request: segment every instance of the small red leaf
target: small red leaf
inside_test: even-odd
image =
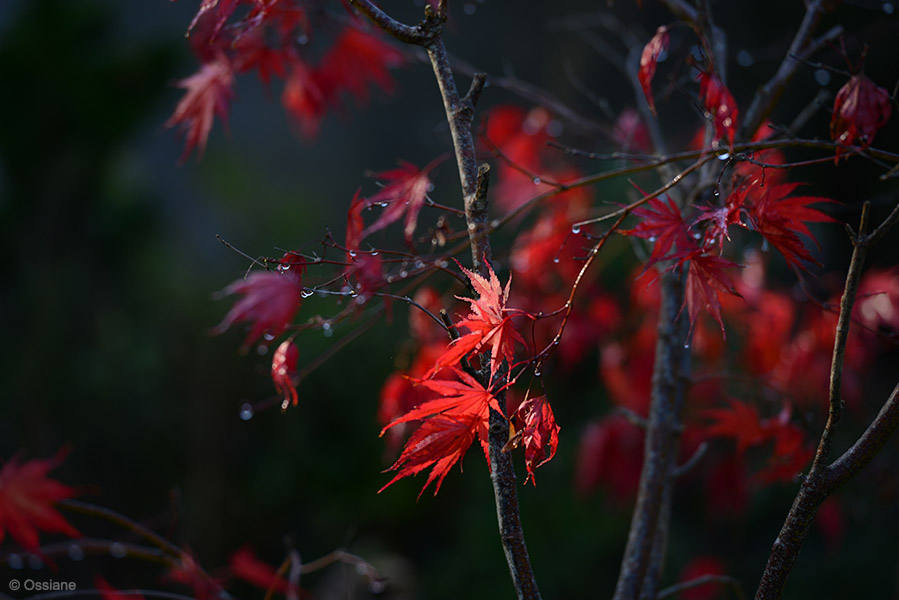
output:
[[[634,209],[633,214],[641,219],[637,226],[630,230],[622,230],[618,233],[642,238],[654,243],[653,250],[644,270],[648,269],[657,262],[666,258],[676,249],[685,250],[695,246],[689,235],[688,229],[675,202],[669,197],[665,203],[657,197],[648,202],[647,206]]]
[[[411,241],[417,222],[418,215],[425,201],[427,194],[431,187],[429,176],[430,167],[420,169],[412,163],[401,161],[399,168],[379,173],[374,176],[385,183],[384,187],[376,194],[367,198],[365,202],[366,206],[383,205],[385,209],[377,220],[362,232],[363,238],[386,227],[399,219],[405,214],[405,222],[404,233],[407,241]]]
[[[296,407],[298,398],[296,387],[298,380],[296,369],[299,353],[297,346],[289,339],[280,344],[273,355],[271,370],[272,379],[277,392],[283,398],[284,406],[289,403]]]
[[[80,535],[52,505],[58,501],[73,497],[76,493],[74,489],[48,478],[46,473],[60,465],[67,452],[62,451],[56,456],[50,459],[22,461],[15,457],[6,462],[0,470],[0,543],[7,533],[24,549],[33,552],[37,551],[39,544],[39,531],[64,534],[73,537]]]
[[[892,108],[889,94],[885,89],[878,86],[861,72],[851,78],[838,92],[835,99],[831,123],[831,138],[842,146],[849,146],[858,144],[863,148],[869,147],[878,131],[885,125],[891,114]],[[840,159],[841,147],[836,149],[836,159]]]
[[[729,90],[719,78],[712,72],[701,71],[699,75],[700,87],[700,95],[703,101],[704,107],[715,128],[715,139],[726,137],[732,147],[737,127],[738,108],[734,99]]]
[[[176,107],[175,111],[166,123],[167,128],[177,126],[186,131],[185,149],[181,159],[185,160],[193,148],[197,146],[200,156],[204,152],[215,114],[222,119],[227,119],[228,103],[233,94],[232,90],[233,74],[231,66],[224,54],[220,54],[213,60],[203,65],[199,72],[185,79],[178,81],[176,85],[187,91]]]
[[[303,62],[298,58],[294,57],[290,64],[290,71],[283,88],[281,100],[284,107],[298,125],[303,136],[309,139],[313,138],[317,135],[320,123],[327,111],[327,101],[316,77],[314,72]]]
[[[534,470],[552,459],[555,454],[558,444],[558,433],[560,429],[555,421],[552,409],[545,395],[533,398],[529,398],[522,403],[516,412],[516,417],[522,425],[520,430],[525,448],[525,458],[528,475],[524,484],[529,480],[535,483]]]
[[[229,561],[229,570],[232,576],[242,580],[264,590],[270,590],[293,597],[297,595],[296,587],[292,585],[278,574],[277,570],[270,565],[259,560],[251,549],[244,547],[233,554]]]
[[[638,77],[651,112],[656,114],[651,85],[656,69],[658,60],[661,54],[667,50],[670,38],[667,27],[660,26],[651,40],[646,44],[641,55]]]
[[[740,296],[729,276],[723,270],[740,266],[716,255],[701,254],[697,251],[685,258],[689,263],[689,272],[687,278],[685,293],[685,303],[691,323],[695,323],[700,310],[704,308],[714,317],[721,329],[722,335],[726,335],[721,315],[720,292],[726,292],[736,296]]]
[[[243,298],[237,301],[218,326],[213,329],[213,333],[220,334],[236,323],[247,322],[252,324],[250,331],[244,342],[245,347],[264,334],[276,337],[282,332],[298,310],[301,302],[300,291],[302,286],[299,268],[274,272],[253,273],[245,279],[237,280],[224,289],[222,294],[242,294]]]

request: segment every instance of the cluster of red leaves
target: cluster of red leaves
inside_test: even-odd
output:
[[[17,457],[10,458],[0,469],[0,543],[9,534],[24,550],[35,552],[39,547],[39,531],[64,534],[73,537],[79,536],[78,532],[53,506],[56,502],[75,496],[76,490],[47,477],[48,472],[60,465],[67,452],[63,451],[53,458],[22,461]]]
[[[732,147],[737,127],[738,108],[732,95],[724,83],[710,70],[702,70],[698,76],[700,83],[700,94],[707,116],[713,124],[715,132],[715,139],[726,138]]]
[[[802,430],[790,421],[791,412],[788,405],[776,417],[761,419],[755,406],[735,399],[728,399],[729,407],[706,410],[703,415],[709,422],[704,431],[707,435],[713,437],[725,437],[735,440],[738,455],[742,455],[750,448],[772,443],[772,453],[767,466],[754,476],[759,482],[766,483],[785,480],[789,481],[806,465],[813,455],[813,450],[807,443]]]
[[[436,480],[435,495],[449,471],[465,454],[477,437],[489,462],[487,433],[490,409],[503,412],[497,397],[508,386],[494,380],[502,363],[513,364],[516,345],[526,345],[512,322],[513,310],[506,307],[509,295],[511,280],[503,288],[489,263],[486,278],[461,266],[478,298],[457,297],[470,305],[471,313],[456,325],[468,332],[446,345],[433,340],[421,322],[413,323],[413,333],[425,344],[409,371],[392,375],[381,390],[381,419],[392,418],[382,431],[382,435],[397,427],[412,423],[418,423],[405,445],[399,457],[390,468],[398,473],[382,489],[405,477],[431,469],[422,492]],[[530,480],[534,479],[534,469],[552,458],[558,445],[558,430],[552,410],[544,395],[524,402],[510,420],[518,429],[517,440],[525,447],[525,458]],[[458,366],[464,360],[482,355],[489,361],[491,386],[486,386]],[[432,291],[429,298],[420,299],[433,306],[437,300]],[[424,376],[413,378],[427,366]],[[412,408],[394,416],[413,402]]]
[[[215,114],[225,120],[233,90],[234,74],[255,70],[266,85],[273,76],[285,79],[281,102],[298,125],[303,135],[310,138],[317,134],[321,121],[330,107],[339,106],[345,94],[352,96],[359,105],[367,102],[371,85],[389,93],[393,91],[394,82],[388,70],[400,66],[404,60],[402,54],[380,38],[352,26],[343,29],[316,67],[301,55],[298,39],[309,41],[310,30],[308,16],[303,2],[296,0],[204,0],[189,29],[193,50],[203,64],[196,74],[178,82],[178,86],[187,89],[186,93],[167,123],[169,127],[179,126],[186,131],[185,158],[195,146],[202,155]],[[240,4],[250,4],[251,8],[245,16],[225,27]]]

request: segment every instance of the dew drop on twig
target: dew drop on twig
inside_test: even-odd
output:
[[[253,406],[249,403],[244,403],[240,409],[239,416],[241,420],[246,421],[251,420],[254,416],[254,411]]]

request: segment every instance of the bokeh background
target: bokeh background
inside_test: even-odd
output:
[[[215,241],[218,233],[253,256],[321,239],[327,226],[341,236],[349,202],[368,170],[386,170],[399,158],[424,163],[448,149],[448,133],[430,67],[412,62],[396,72],[397,92],[391,97],[376,92],[368,106],[329,116],[314,143],[295,135],[279,103],[280,86],[267,89],[252,75],[239,77],[227,127],[217,120],[205,154],[179,163],[183,141],[165,125],[181,94],[172,84],[198,67],[183,36],[197,1],[5,0],[0,7],[0,358],[0,457],[47,458],[66,446],[72,450],[53,476],[80,489],[82,498],[115,509],[165,534],[213,571],[244,545],[275,565],[284,555],[285,539],[308,560],[343,546],[368,559],[392,578],[385,595],[396,598],[490,598],[511,596],[484,459],[473,450],[435,498],[428,493],[416,502],[421,480],[405,481],[378,495],[391,459],[378,435],[377,390],[393,366],[408,330],[403,306],[301,382],[299,406],[284,413],[272,409],[242,421],[239,407],[273,397],[266,356],[239,354],[242,332],[209,335],[231,305],[212,296],[246,271],[247,261]],[[554,407],[563,432],[558,456],[539,473],[539,486],[522,490],[522,519],[545,598],[604,596],[613,590],[630,511],[600,494],[572,494],[577,438],[586,421],[605,411],[605,399],[592,372],[553,384]],[[609,11],[649,33],[671,18],[653,2],[602,4],[570,0],[524,3],[490,1],[454,4],[448,43],[451,51],[491,73],[513,73],[550,91],[588,115],[597,110],[573,82],[570,73],[617,109],[633,103],[631,89],[599,55],[553,19]],[[872,498],[851,522],[839,549],[828,548],[814,533],[791,581],[792,597],[899,597],[899,555],[894,547],[896,508],[868,512]],[[692,501],[676,502],[668,582],[699,554],[725,555],[731,571],[752,590],[793,489],[781,485],[755,494],[745,521],[710,524]],[[731,64],[731,88],[741,104],[776,63],[804,9],[801,2],[712,2],[733,49],[753,48],[755,60],[748,65]],[[867,71],[884,86],[896,81],[897,20],[882,2],[855,2],[831,18],[871,45]],[[92,571],[100,571],[117,587],[153,586],[160,571],[122,559],[99,558],[77,565],[60,562],[61,572],[89,586]],[[873,181],[876,170],[854,161],[836,176],[822,168],[822,187],[844,196],[887,193]],[[337,567],[303,582],[319,598],[366,597],[351,568]],[[783,115],[799,110],[824,86],[834,91],[842,84],[810,69],[801,73]],[[313,359],[334,342],[318,333],[300,337],[301,364]],[[455,172],[448,165],[438,173],[438,200],[455,204]],[[508,102],[530,106],[501,89],[487,88],[482,107]],[[395,0],[384,5],[411,22],[422,8]],[[86,533],[121,534],[78,516],[72,519]],[[823,109],[810,124],[810,134],[826,137],[828,117]],[[877,146],[895,147],[897,127],[892,122]],[[588,143],[573,124],[562,122],[571,142]],[[261,596],[261,591],[236,587],[246,597]],[[614,201],[621,183],[602,198]],[[329,310],[322,301],[303,310]],[[832,256],[839,266],[845,243]]]

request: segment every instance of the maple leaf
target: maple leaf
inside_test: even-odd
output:
[[[144,596],[140,593],[123,591],[112,586],[105,578],[100,575],[96,575],[93,580],[94,586],[99,593],[101,600],[121,600],[125,599],[132,600],[144,600]]]
[[[296,368],[299,352],[297,346],[290,340],[286,340],[279,345],[273,356],[271,370],[271,376],[276,390],[283,399],[283,408],[288,402],[295,406],[299,403],[296,387],[298,379]]]
[[[188,35],[192,31],[202,17],[208,13],[212,15],[214,20],[214,24],[212,32],[213,38],[219,32],[234,11],[241,0],[203,0],[196,14],[188,27]]]
[[[66,454],[64,450],[52,458],[21,461],[15,456],[6,462],[0,470],[0,543],[8,533],[23,549],[35,553],[39,547],[39,531],[64,534],[74,538],[80,535],[52,505],[56,502],[73,497],[76,493],[75,489],[48,478],[47,473],[61,464]]]
[[[667,26],[660,26],[654,35],[644,48],[641,55],[638,78],[650,109],[653,115],[656,114],[653,95],[652,93],[651,82],[654,76],[659,58],[668,48],[670,38]]]
[[[700,71],[699,75],[700,87],[700,95],[703,101],[704,107],[715,128],[715,139],[726,137],[732,147],[737,127],[738,108],[729,90],[719,78],[712,71]]]
[[[363,238],[386,227],[399,219],[405,214],[404,236],[409,243],[416,228],[418,215],[432,186],[428,175],[433,164],[420,169],[410,162],[400,161],[399,168],[378,173],[374,176],[385,183],[384,187],[376,194],[366,199],[366,206],[380,205],[386,207],[378,219],[362,232]]]
[[[689,270],[686,283],[684,304],[687,308],[691,324],[695,322],[700,310],[704,308],[713,316],[719,325],[723,336],[725,332],[721,315],[720,292],[726,292],[736,296],[740,296],[730,278],[723,269],[740,266],[719,256],[703,254],[698,250],[684,257],[684,261],[689,260]]]
[[[281,98],[282,104],[289,114],[299,126],[302,135],[308,139],[314,138],[317,134],[322,120],[327,110],[327,101],[314,71],[296,56],[290,63],[290,71],[285,81]]]
[[[222,295],[242,294],[243,298],[237,301],[221,322],[213,330],[213,334],[220,334],[236,323],[247,322],[252,324],[250,331],[244,342],[244,348],[264,334],[276,337],[282,332],[300,307],[301,301],[300,291],[302,287],[300,269],[284,269],[283,264],[277,272],[268,272],[254,273],[243,279],[233,282],[223,290]]]
[[[836,95],[831,123],[831,138],[842,146],[850,146],[858,143],[863,149],[870,146],[878,130],[885,125],[891,114],[892,108],[889,94],[885,89],[878,86],[862,73],[853,76],[841,88]],[[841,150],[838,146],[835,159],[839,159]]]
[[[400,479],[418,473],[427,468],[432,468],[427,481],[421,491],[420,496],[432,481],[437,481],[435,496],[452,466],[461,459],[477,435],[480,439],[482,446],[487,456],[487,424],[490,407],[499,412],[500,408],[494,395],[474,378],[461,370],[453,368],[453,372],[460,380],[421,380],[416,383],[441,396],[419,405],[393,421],[382,430],[381,436],[395,426],[412,421],[423,421],[407,442],[399,458],[388,470],[398,470],[396,476],[378,491],[382,491]]]
[[[351,206],[347,214],[347,221],[345,241],[345,246],[349,252],[357,250],[363,237],[364,223],[361,212],[366,206],[365,200],[360,194],[361,190],[357,190],[351,202]]]
[[[274,591],[286,595],[296,597],[297,591],[296,586],[291,584],[278,574],[276,569],[270,565],[258,559],[250,548],[244,547],[235,552],[229,559],[229,571],[233,576],[261,589]]]
[[[176,83],[177,86],[186,90],[184,97],[180,100],[173,114],[166,123],[166,127],[179,126],[186,131],[185,149],[181,159],[185,160],[195,146],[201,156],[204,152],[215,114],[222,119],[227,119],[228,102],[232,96],[233,70],[225,54],[218,54],[215,59],[204,64],[197,73]]]
[[[360,105],[367,102],[369,85],[374,84],[388,94],[394,90],[394,82],[389,70],[401,66],[405,60],[402,53],[380,38],[351,27],[346,27],[323,59],[320,67],[317,72],[317,77],[326,98],[335,102],[342,91],[347,90]]]
[[[729,408],[709,409],[703,412],[703,416],[711,421],[703,430],[707,435],[733,438],[737,445],[738,454],[743,454],[747,448],[763,443],[768,437],[768,432],[763,428],[755,406],[733,399],[728,399]]]
[[[639,207],[633,210],[633,214],[642,219],[635,228],[618,232],[624,235],[639,237],[648,240],[654,244],[650,258],[643,270],[644,272],[657,262],[666,258],[676,249],[686,249],[695,246],[689,234],[688,228],[681,215],[680,209],[670,197],[666,197],[667,203],[658,198],[652,198],[646,207]]]
[[[834,203],[832,199],[812,196],[789,196],[801,183],[785,183],[763,186],[760,179],[754,179],[740,193],[747,197],[746,203],[749,216],[755,229],[777,248],[791,266],[803,268],[801,260],[817,264],[797,234],[802,234],[817,242],[805,223],[812,222],[838,222],[823,212],[808,206],[817,203]]]
[[[648,129],[636,110],[632,108],[625,108],[618,116],[612,130],[612,138],[624,151],[649,152],[651,149],[651,143]]]
[[[525,458],[528,475],[524,484],[529,480],[535,484],[534,470],[552,459],[556,452],[558,444],[558,434],[560,429],[555,420],[552,409],[545,394],[541,396],[527,399],[521,404],[516,412],[516,418],[522,426],[519,431],[521,435],[525,449]]]
[[[461,266],[462,271],[467,275],[474,290],[478,295],[478,299],[456,297],[469,303],[472,311],[467,318],[460,321],[457,326],[469,328],[470,332],[453,341],[445,353],[438,360],[432,369],[432,373],[446,366],[454,365],[472,351],[480,352],[489,345],[491,349],[491,379],[496,373],[503,359],[513,363],[515,343],[526,345],[523,338],[514,327],[506,306],[510,290],[511,276],[503,290],[492,266],[487,262],[488,277],[486,278]]]

